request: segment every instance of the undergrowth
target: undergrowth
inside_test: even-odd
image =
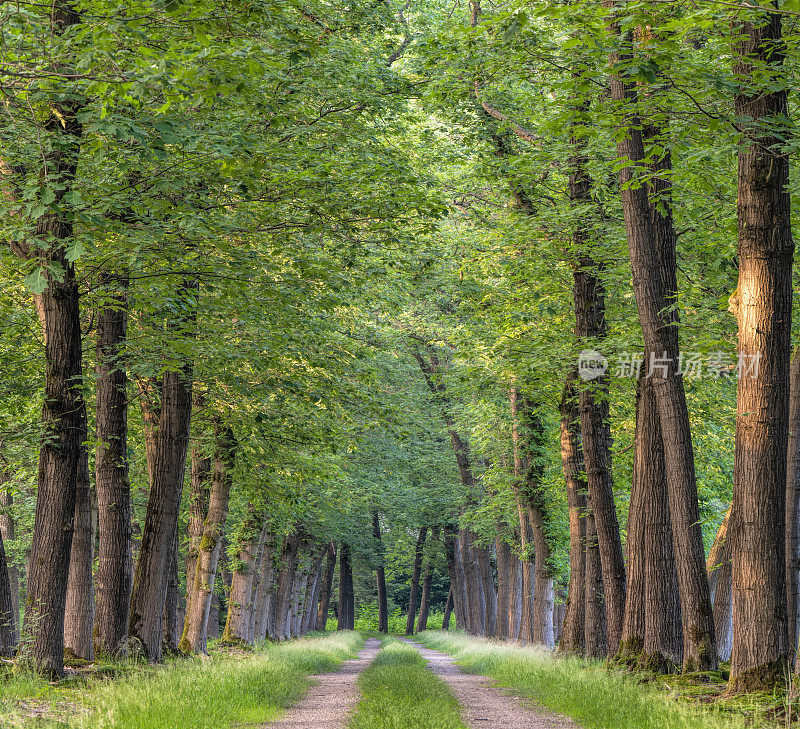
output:
[[[393,638],[383,640],[383,647],[372,665],[365,669],[357,681],[362,693],[355,716],[348,725],[348,729],[466,729],[460,718],[458,704],[443,681],[431,673],[424,660],[416,649]]]

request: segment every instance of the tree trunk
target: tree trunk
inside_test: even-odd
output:
[[[800,346],[794,352],[790,367],[790,393],[787,468],[786,507],[786,528],[785,543],[787,569],[787,610],[788,644],[791,658],[796,654],[800,632],[800,453]]]
[[[497,556],[497,615],[494,637],[503,640],[509,638],[509,570],[511,558],[511,549],[509,544],[502,536],[498,536],[495,541],[495,548]]]
[[[259,568],[260,579],[255,604],[255,615],[254,636],[255,640],[262,640],[266,638],[270,617],[270,610],[276,581],[275,564],[275,552],[277,548],[277,538],[268,535],[263,548]]]
[[[453,590],[451,585],[446,604],[443,617],[442,630],[445,631],[449,630],[449,626],[452,612],[453,608]]]
[[[190,429],[193,365],[187,361],[181,371],[164,372],[161,381],[161,394],[156,433],[151,433],[148,460],[151,487],[132,591],[129,629],[131,638],[139,644],[146,658],[153,663],[162,659],[163,617],[166,598],[168,574],[168,561],[175,536],[183,484]],[[155,415],[142,400],[143,414],[155,421]],[[191,295],[189,284],[184,284],[182,294]],[[194,320],[192,315],[188,324],[193,328]]]
[[[445,549],[451,586],[453,594],[453,610],[455,614],[456,624],[459,629],[466,629],[466,603],[464,586],[463,567],[461,561],[457,528],[449,523],[445,528]]]
[[[294,581],[302,538],[300,532],[296,531],[284,539],[281,550],[279,574],[277,584],[274,614],[274,631],[276,640],[285,640],[289,638],[290,630],[289,620],[291,607],[292,589]]]
[[[86,442],[88,438],[86,409],[84,405],[82,416],[82,432],[76,484],[74,521],[65,609],[64,643],[66,656],[89,661],[94,661],[93,640],[94,610],[93,559],[93,551],[95,538],[88,456]]]
[[[186,653],[207,653],[208,624],[222,542],[222,537],[228,513],[237,443],[230,428],[217,428],[216,445],[207,513],[203,523],[203,532],[199,541],[191,588],[187,593],[186,612],[180,647]]]
[[[301,627],[301,634],[305,634],[312,630],[316,629],[317,608],[325,557],[327,553],[327,545],[322,545],[317,547],[306,597],[304,604],[303,621]]]
[[[179,628],[178,624],[179,602],[180,595],[179,588],[178,559],[178,534],[176,528],[167,562],[167,581],[164,611],[164,620],[162,646],[162,650],[169,654],[174,655],[178,652]]]
[[[642,414],[644,422],[640,435],[642,441],[640,473],[644,492],[643,497],[647,507],[644,511],[643,537],[644,541],[644,566],[646,578],[644,601],[644,641],[642,651],[643,666],[655,672],[671,672],[682,665],[684,644],[676,563],[672,539],[672,532],[662,439],[655,396],[651,383],[644,383]]]
[[[187,596],[190,594],[194,580],[194,574],[204,528],[204,524],[209,506],[212,459],[202,454],[198,445],[194,443],[191,453],[189,509],[188,538],[186,564]],[[193,408],[196,412],[204,406],[203,398],[196,394],[194,400]]]
[[[647,480],[654,476],[652,464],[659,454],[649,452],[654,444],[654,430],[657,426],[658,415],[649,381],[640,374],[637,380],[636,395],[636,421],[634,441],[634,458],[626,542],[627,562],[627,590],[622,635],[617,657],[621,661],[635,665],[641,657],[645,631],[645,597],[648,576],[645,564],[645,513],[650,507],[650,491],[652,484]],[[663,478],[663,449],[661,455]],[[657,443],[660,447],[660,437]]]
[[[559,650],[567,654],[583,655],[585,650],[585,621],[587,613],[587,600],[585,592],[586,560],[586,488],[577,407],[577,393],[575,387],[575,377],[574,373],[566,380],[560,404],[560,441],[563,471],[566,484],[569,515],[570,550],[569,555],[570,575],[568,587],[566,609]]]
[[[104,277],[104,283],[117,285],[120,291],[114,295],[115,305],[101,309],[98,316],[96,355],[97,359],[95,480],[98,504],[98,523],[99,531],[96,612],[96,643],[98,650],[114,657],[127,654],[127,644],[132,576],[133,570],[130,489],[127,449],[127,374],[120,355],[127,337],[127,275]]]
[[[342,542],[340,553],[340,578],[339,587],[338,630],[354,630],[354,611],[353,578],[350,557],[350,549],[348,543]]]
[[[619,182],[633,274],[633,287],[646,350],[651,356],[648,371],[654,387],[662,432],[674,544],[677,561],[684,634],[684,668],[689,671],[717,669],[713,617],[706,571],[688,410],[680,365],[678,335],[670,305],[675,295],[675,291],[665,291],[662,282],[660,253],[652,219],[647,186],[634,179],[634,165],[642,165],[646,159],[641,124],[636,108],[637,92],[635,86],[612,74],[610,81],[612,101],[624,104],[625,117],[621,122],[617,145],[618,157],[631,162],[619,170]],[[620,60],[618,55],[612,53],[612,66]]]
[[[586,515],[586,546],[585,565],[586,569],[585,588],[586,605],[585,618],[585,656],[592,658],[603,658],[607,655],[606,628],[603,579],[598,542],[592,512]]]
[[[723,661],[730,660],[732,645],[732,614],[733,609],[732,592],[732,580],[731,527],[732,511],[729,507],[719,528],[713,545],[707,560],[707,568],[712,598],[719,659]]]
[[[419,585],[425,542],[427,535],[427,527],[420,528],[418,538],[416,544],[409,595],[409,601],[407,614],[406,631],[406,635],[413,635],[418,604],[419,590]]]
[[[464,577],[467,603],[467,632],[476,635],[482,635],[484,628],[484,617],[482,605],[482,582],[477,560],[476,550],[473,545],[474,535],[467,529],[462,529],[459,536],[460,549],[463,561]]]
[[[482,636],[489,637],[494,636],[497,606],[497,598],[494,574],[490,558],[489,547],[479,546],[476,550],[477,563],[481,582],[483,628]]]
[[[376,569],[376,576],[379,620],[378,629],[378,633],[388,633],[388,608],[384,561],[385,559],[383,544],[381,538],[380,522],[378,513],[374,511],[372,520],[373,532],[373,537],[376,543],[378,563]]]
[[[523,575],[523,563],[513,552],[509,570],[509,638],[516,641],[520,639],[522,624],[523,609],[522,605]]]
[[[9,559],[1,543],[0,546],[0,573],[5,567],[8,580],[8,602],[0,595],[0,651],[4,651],[2,655],[13,655],[19,642],[19,581],[18,570]],[[8,542],[15,539],[15,523],[10,510],[13,504],[13,498],[10,488],[7,484],[8,478],[7,473],[0,468],[0,541]],[[3,576],[0,574],[0,592],[3,592]]]
[[[131,638],[137,640],[148,660],[158,663],[162,656],[163,618],[169,575],[169,561],[176,530],[188,442],[191,407],[191,366],[187,365],[182,373],[168,371],[163,375],[161,403],[157,429],[153,437],[152,462],[148,459],[151,472],[151,486],[131,598],[130,629]]]
[[[327,627],[327,623],[336,565],[337,550],[333,541],[329,546],[327,551],[326,562],[318,610],[316,627],[317,631],[325,631]]]
[[[737,394],[737,416],[733,500],[733,643],[729,691],[769,690],[784,683],[784,673],[790,656],[786,609],[786,573],[785,546],[788,408],[789,404],[793,245],[790,216],[789,163],[782,132],[769,132],[787,116],[787,90],[782,68],[785,55],[780,13],[745,14],[735,28],[741,35],[734,50],[738,56],[733,75],[743,84],[735,98],[736,118],[744,118],[751,144],[738,150],[738,239],[739,277],[737,291],[730,303],[738,321],[740,366]],[[764,65],[771,67],[773,75],[763,81]]]
[[[253,506],[249,504],[248,511],[250,515],[242,530],[242,534],[237,545],[236,567],[232,572],[231,590],[229,596],[227,618],[222,640],[249,644],[253,642],[249,633],[250,615],[253,608],[253,584],[256,565],[266,536],[266,529],[263,515],[255,510]]]
[[[439,538],[439,526],[432,527],[427,558],[427,562],[423,578],[422,589],[418,622],[418,631],[423,631],[427,630],[427,622],[430,608],[431,586]]]
[[[40,175],[51,198],[46,212],[30,223],[33,240],[46,241],[47,249],[32,248],[25,240],[10,240],[11,250],[21,257],[35,262],[46,279],[46,289],[35,297],[37,311],[44,331],[45,353],[45,385],[34,531],[30,553],[25,616],[23,629],[25,649],[18,659],[31,664],[38,672],[55,677],[63,675],[64,620],[69,562],[73,529],[75,493],[84,407],[80,385],[82,349],[79,309],[79,294],[74,265],[68,258],[68,249],[74,234],[72,216],[64,211],[64,196],[73,189],[83,131],[79,116],[83,104],[74,97],[45,99],[43,107],[52,111],[45,123],[50,137]],[[50,11],[51,41],[56,41],[82,20],[69,3],[55,0]],[[46,192],[42,181],[40,193]]]
[[[0,533],[0,656],[9,657],[13,656],[17,648],[18,643],[17,626],[14,616],[14,611],[12,597],[12,589],[2,535]]]

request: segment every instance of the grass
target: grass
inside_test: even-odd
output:
[[[228,651],[212,652],[212,658],[177,659],[158,667],[128,664],[120,666],[120,675],[112,680],[89,672],[52,684],[25,674],[0,677],[0,727],[65,726],[87,729],[183,729],[222,729],[233,726],[254,726],[275,718],[282,709],[300,697],[310,683],[309,674],[331,671],[344,660],[353,656],[362,639],[356,632],[343,632],[330,636],[301,639],[277,645],[265,644],[256,652]],[[48,721],[36,720],[39,706],[47,706],[50,710],[42,714]]]
[[[764,723],[754,712],[747,716],[734,711],[732,706],[713,703],[690,703],[678,700],[681,696],[677,685],[682,679],[676,676],[661,684],[643,684],[639,676],[619,670],[611,670],[601,663],[576,658],[554,657],[543,649],[505,644],[453,634],[438,632],[424,632],[417,637],[429,647],[452,655],[463,668],[470,672],[490,676],[501,686],[513,688],[518,695],[533,699],[550,710],[570,716],[584,729],[739,729]]]
[[[458,704],[449,691],[445,683],[431,673],[417,650],[407,644],[392,638],[383,640],[383,647],[373,664],[362,673],[358,681],[362,696],[355,715],[349,724],[347,729],[465,729],[465,725],[461,722]]]

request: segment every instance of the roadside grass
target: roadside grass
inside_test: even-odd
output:
[[[460,718],[458,703],[450,693],[445,683],[429,671],[425,661],[415,648],[394,638],[385,638],[382,642],[382,648],[374,662],[361,675],[357,682],[363,694],[355,714],[348,725],[348,729],[466,729]]]
[[[781,726],[775,723],[765,724],[767,717],[749,700],[746,711],[739,711],[736,706],[711,700],[689,702],[680,687],[683,677],[673,676],[657,683],[646,683],[642,675],[609,668],[601,662],[568,657],[555,657],[546,650],[507,644],[455,634],[436,632],[423,632],[416,637],[426,646],[450,654],[467,671],[492,677],[500,686],[512,688],[518,695],[532,699],[544,707],[571,717],[584,729],[739,729],[756,726]]]
[[[79,727],[83,729],[183,729],[223,729],[235,725],[241,727],[254,726],[275,718],[281,710],[299,697],[311,682],[309,674],[330,671],[345,659],[352,657],[363,640],[357,632],[343,632],[330,636],[299,639],[281,644],[264,644],[254,652],[214,650],[210,658],[173,659],[161,667],[117,662],[116,677],[110,678],[107,671],[80,673],[53,684],[26,674],[0,675],[0,727]]]

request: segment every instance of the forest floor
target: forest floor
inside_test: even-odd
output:
[[[278,644],[262,644],[253,651],[216,647],[209,658],[174,659],[159,667],[111,660],[73,668],[64,680],[52,683],[14,670],[10,663],[0,662],[0,728],[46,727],[152,729],[474,729],[760,729],[795,726],[800,714],[797,703],[786,698],[793,688],[770,695],[727,697],[723,673],[661,677],[611,668],[602,663],[572,658],[555,658],[544,650],[435,631],[419,634],[416,641],[384,636],[367,638],[356,632],[331,633]]]

